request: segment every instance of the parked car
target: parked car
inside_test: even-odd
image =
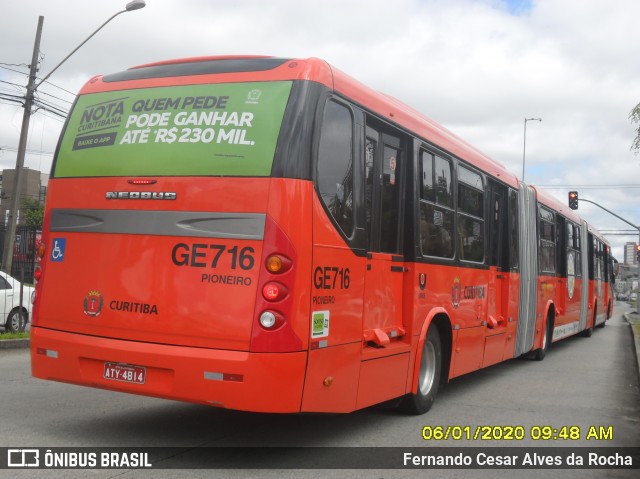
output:
[[[21,283],[17,280],[4,272],[0,272],[0,326],[4,328],[6,332],[17,332],[20,328],[20,289]],[[35,288],[25,285],[23,286],[22,307],[22,312],[26,315],[25,320],[25,325],[30,321],[35,293]]]

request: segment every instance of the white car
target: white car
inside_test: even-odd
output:
[[[6,332],[17,332],[20,328],[20,282],[4,272],[0,272],[0,327],[4,327]],[[35,293],[35,288],[24,285],[22,296],[22,312],[26,315],[25,320],[25,325],[30,321]]]

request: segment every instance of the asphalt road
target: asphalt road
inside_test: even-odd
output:
[[[537,447],[606,446],[640,446],[640,386],[631,332],[621,315],[630,308],[624,303],[617,303],[615,315],[603,329],[596,329],[591,338],[576,337],[554,344],[543,362],[516,359],[454,380],[441,391],[432,410],[424,416],[405,416],[393,410],[377,407],[346,415],[278,415],[242,413],[38,380],[31,377],[28,350],[0,350],[0,447],[103,447],[126,446],[137,447],[160,446],[187,448],[186,452],[163,459],[169,463],[198,466],[187,449],[202,446],[393,446],[412,447],[439,446],[458,447],[533,446]],[[156,470],[150,471],[133,470],[71,471],[18,471],[0,470],[1,477],[240,477],[343,477],[352,478],[427,477],[450,478],[483,477],[557,477],[564,478],[637,477],[638,471],[610,470],[482,470],[297,470],[279,469],[249,470],[243,469],[209,470],[204,469]],[[423,440],[423,426],[468,426],[472,432],[479,426],[522,426],[526,438],[517,441],[447,440]],[[580,427],[579,440],[531,440],[531,433],[537,425],[560,429],[564,426]],[[613,433],[610,440],[585,439],[591,426]],[[276,456],[271,463],[276,467],[287,460]],[[252,464],[252,457],[247,455],[245,464]]]

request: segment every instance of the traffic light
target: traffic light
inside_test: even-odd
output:
[[[636,250],[637,262],[640,263],[640,244],[636,245]]]
[[[568,199],[569,207],[574,210],[578,210],[578,192],[576,191],[570,191],[568,194]]]

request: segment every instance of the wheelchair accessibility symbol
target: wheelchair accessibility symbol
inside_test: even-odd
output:
[[[52,262],[60,262],[64,261],[65,252],[66,244],[66,239],[62,238],[53,238],[53,246],[50,258]]]

